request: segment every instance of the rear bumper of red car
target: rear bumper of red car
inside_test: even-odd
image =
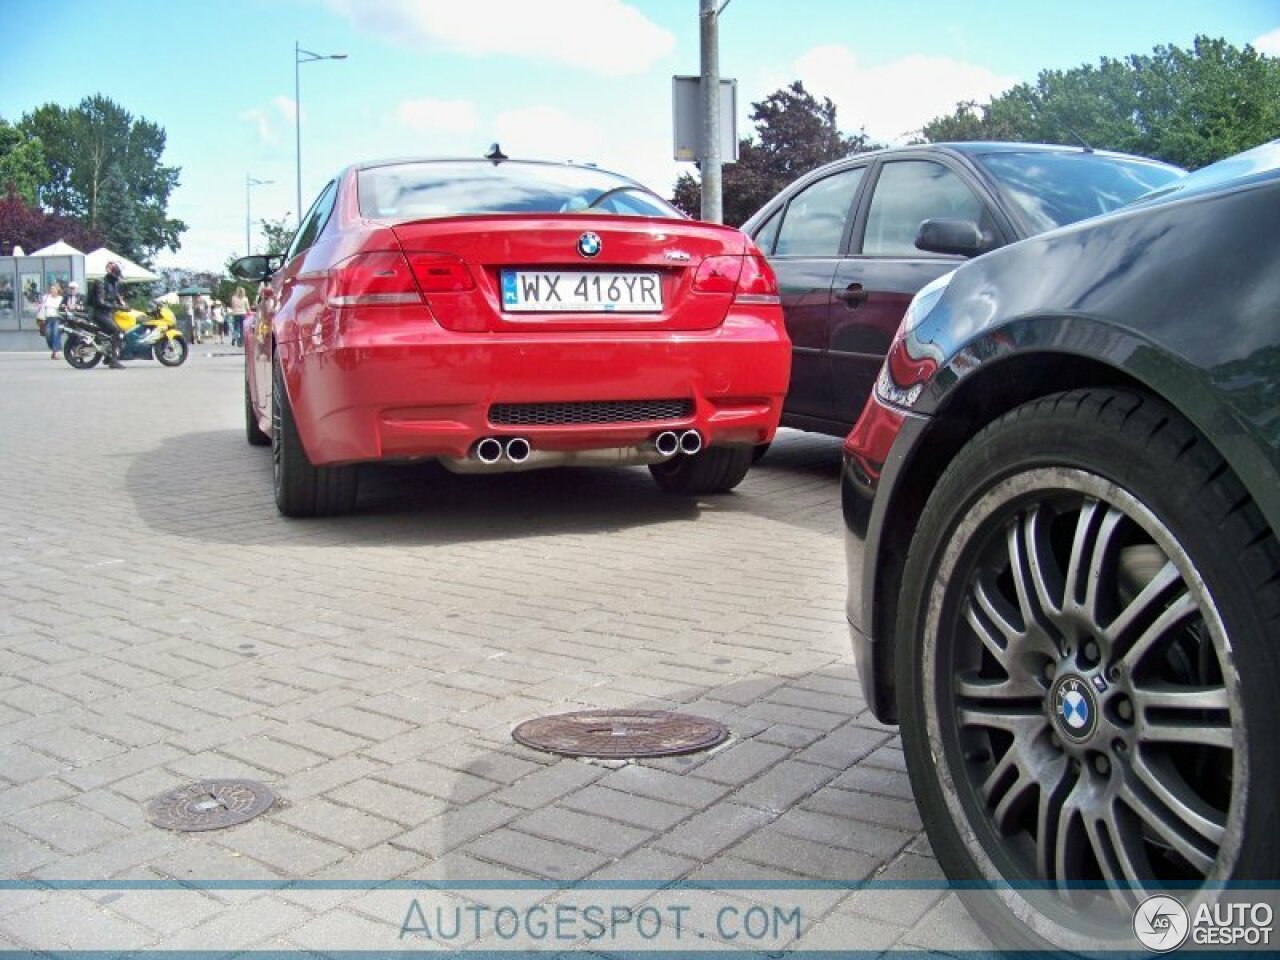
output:
[[[535,450],[567,451],[629,446],[645,442],[664,429],[697,429],[706,445],[763,443],[773,438],[789,379],[790,347],[775,307],[734,308],[722,325],[714,330],[503,334],[450,332],[434,324],[362,323],[355,317],[277,347],[296,421],[308,458],[317,465],[367,461],[466,456],[479,438],[524,436]],[[640,422],[497,425],[489,420],[493,404],[587,403],[678,399],[691,401],[691,412],[681,418]]]

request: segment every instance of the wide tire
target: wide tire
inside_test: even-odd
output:
[[[1275,693],[1280,674],[1280,547],[1239,481],[1204,437],[1167,405],[1143,394],[1095,389],[1059,394],[1020,406],[985,428],[953,460],[928,500],[906,562],[896,635],[897,698],[908,771],[933,849],[948,878],[969,885],[960,895],[999,948],[1078,951],[1117,947],[1134,950],[1135,905],[1154,890],[1169,890],[1191,911],[1221,882],[1274,881],[1280,856],[1280,821],[1273,812],[1280,781],[1280,756],[1270,743],[1280,716]]]
[[[70,336],[65,339],[63,350],[63,356],[67,363],[74,368],[80,370],[90,369],[97,365],[102,359],[101,355],[92,344],[80,337]]]
[[[249,445],[259,447],[270,446],[272,441],[269,435],[260,429],[252,403],[247,374],[244,386],[244,407],[246,438]]]
[[[649,466],[651,473],[660,486],[668,492],[697,495],[728,492],[737,486],[745,477],[751,466],[754,448],[749,446],[709,447],[693,455],[678,454],[667,460]]]
[[[153,353],[158,362],[167,367],[178,367],[185,362],[189,354],[189,348],[185,338],[179,336],[174,338],[165,338],[154,346]]]
[[[272,417],[273,488],[277,508],[285,516],[298,518],[349,513],[355,506],[358,489],[358,474],[356,466],[316,467],[308,459],[300,439],[278,361],[273,366]]]

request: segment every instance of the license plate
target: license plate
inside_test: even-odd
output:
[[[660,274],[653,272],[535,271],[503,270],[501,276],[503,310],[514,312],[605,312],[658,313],[663,309]]]

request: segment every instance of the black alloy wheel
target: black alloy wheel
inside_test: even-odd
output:
[[[703,495],[729,492],[742,482],[752,465],[754,448],[750,446],[707,447],[694,454],[678,453],[666,460],[650,465],[649,470],[659,485],[668,492],[691,495]]]
[[[358,491],[358,467],[354,465],[331,467],[315,467],[308,458],[297,430],[278,358],[273,362],[272,429],[273,490],[278,510],[287,517],[304,517],[346,514],[354,509]]]
[[[1202,436],[1164,404],[1135,394],[1099,391],[1058,395],[1020,407],[989,426],[968,444],[940,479],[921,519],[905,571],[897,659],[898,700],[909,773],[934,850],[949,877],[997,885],[961,894],[999,948],[1080,950],[1131,943],[1134,907],[1151,892],[1168,891],[1188,902],[1210,897],[1218,882],[1273,878],[1280,828],[1267,811],[1278,785],[1276,754],[1262,745],[1277,718],[1275,621],[1280,605],[1280,548],[1237,480]]]

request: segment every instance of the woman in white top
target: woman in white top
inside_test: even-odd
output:
[[[60,285],[56,281],[50,287],[41,300],[36,315],[38,323],[51,351],[51,358],[57,359],[60,335],[58,318],[63,299]]]
[[[241,346],[243,342],[243,332],[245,321],[250,309],[250,303],[243,286],[237,286],[234,293],[230,299],[231,327],[231,341],[234,346]]]

